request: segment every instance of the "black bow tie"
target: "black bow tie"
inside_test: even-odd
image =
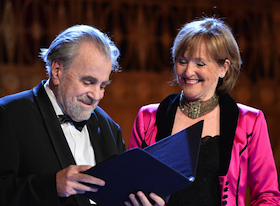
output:
[[[61,125],[62,124],[68,122],[72,122],[73,124],[76,128],[78,130],[81,132],[83,128],[87,122],[85,119],[85,121],[77,122],[71,119],[69,116],[65,115],[58,115],[58,119]]]

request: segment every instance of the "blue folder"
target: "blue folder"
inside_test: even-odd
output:
[[[139,191],[143,191],[147,197],[149,193],[153,192],[162,197],[165,197],[186,187],[194,181],[200,145],[203,121],[201,121],[193,125],[150,146],[144,149],[136,148],[127,151],[121,154],[103,162],[93,167],[84,173],[103,179],[106,183],[105,186],[99,188],[98,192],[86,192],[84,195],[94,201],[100,206],[124,206],[124,201],[129,200],[128,195]]]

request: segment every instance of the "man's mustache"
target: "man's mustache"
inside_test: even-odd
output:
[[[98,103],[98,101],[86,96],[87,97],[81,96],[76,99],[79,101],[80,101],[85,104],[90,105],[95,104],[97,101]]]

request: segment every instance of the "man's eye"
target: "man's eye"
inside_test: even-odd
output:
[[[105,89],[107,85],[108,84],[102,84],[100,87],[100,89]]]
[[[89,81],[83,81],[83,84],[86,85],[90,85],[92,83]]]

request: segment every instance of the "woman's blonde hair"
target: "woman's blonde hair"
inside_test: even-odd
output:
[[[188,50],[190,60],[199,48],[200,50],[200,46],[203,42],[205,44],[207,53],[208,53],[210,58],[214,60],[220,66],[224,64],[226,59],[230,60],[230,65],[226,74],[224,78],[220,79],[218,84],[216,90],[218,94],[227,94],[234,86],[237,80],[239,75],[242,62],[241,60],[239,48],[229,26],[225,24],[222,20],[210,17],[206,17],[186,24],[183,27],[179,32],[174,41],[172,49],[172,59],[175,66],[179,56],[183,56],[186,51]]]

